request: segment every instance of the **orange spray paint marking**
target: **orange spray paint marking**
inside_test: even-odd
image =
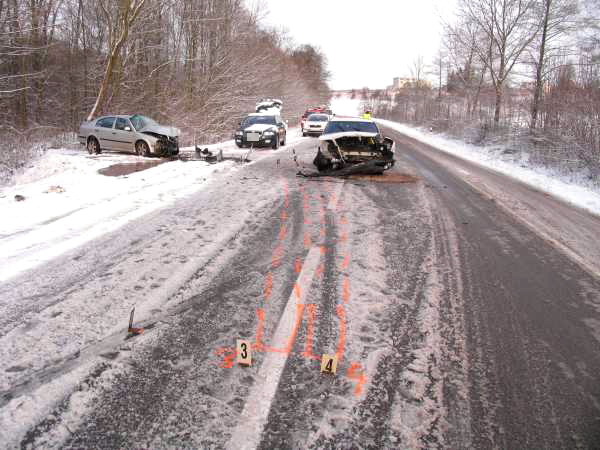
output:
[[[300,257],[297,257],[295,261],[295,265],[294,267],[295,273],[300,273],[302,269],[302,261]]]
[[[342,298],[344,303],[346,304],[349,302],[350,296],[350,281],[348,277],[346,276],[343,281],[342,290]]]
[[[340,238],[340,242],[342,242],[342,243],[347,241],[348,236],[346,232],[345,231],[341,233]]]
[[[295,321],[292,332],[288,340],[287,344],[284,349],[279,349],[271,347],[266,347],[265,350],[269,352],[282,353],[290,353],[293,347],[296,337],[298,329],[301,323],[305,305],[303,304],[296,304],[296,316]]]
[[[277,246],[273,252],[272,259],[272,268],[278,268],[281,263],[281,259],[283,258],[284,250],[283,246],[281,244]]]
[[[337,314],[339,318],[339,331],[338,344],[336,353],[338,357],[338,362],[341,362],[344,353],[346,338],[346,332],[345,311],[343,305],[337,305],[336,310]]]
[[[301,356],[308,358],[317,360],[321,360],[318,356],[314,355],[312,351],[313,345],[314,327],[314,323],[316,314],[316,304],[307,304],[308,315],[307,336],[306,338],[305,349]]]
[[[221,368],[231,368],[234,366],[234,362],[237,355],[236,349],[228,347],[222,347],[215,350],[215,354],[218,356],[224,355],[222,363],[218,365]]]
[[[348,253],[347,252],[344,256],[344,257],[341,264],[341,270],[344,270],[348,268],[349,266],[350,261],[350,257]]]
[[[348,378],[354,381],[358,381],[354,391],[355,396],[359,396],[362,392],[362,386],[366,383],[367,379],[366,375],[365,375],[363,370],[361,364],[357,362],[352,362],[350,367],[348,368],[347,375]]]
[[[285,239],[287,230],[285,225],[282,225],[280,228],[279,235],[278,237],[280,241]]]
[[[348,224],[348,222],[345,216],[342,216],[340,219],[340,223],[344,225]]]
[[[299,300],[301,297],[301,289],[298,283],[294,283],[294,285],[293,289],[297,300]]]
[[[306,218],[304,220],[304,224],[307,225],[311,225],[310,219]]]
[[[283,220],[289,219],[288,218],[288,216],[286,211],[284,210],[283,209],[280,215],[280,219]]]
[[[273,277],[271,272],[268,272],[265,278],[264,291],[264,301],[267,302],[270,298],[272,293],[273,283]]]
[[[265,348],[262,342],[263,335],[264,331],[265,311],[259,308],[256,312],[257,312],[258,323],[257,328],[254,347],[254,351],[263,351]]]
[[[326,231],[324,227],[321,227],[320,231],[320,235],[321,237],[325,237],[326,235]]]

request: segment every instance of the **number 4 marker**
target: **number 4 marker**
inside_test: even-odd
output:
[[[243,340],[237,340],[237,362],[238,364],[250,366],[251,364],[251,346],[249,341]]]
[[[337,355],[332,355],[324,354],[322,358],[321,367],[321,373],[327,373],[336,374],[338,360]]]

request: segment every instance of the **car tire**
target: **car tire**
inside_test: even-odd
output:
[[[150,152],[148,145],[145,141],[137,141],[135,145],[136,155],[141,157],[145,157],[149,156]]]
[[[313,163],[317,168],[319,172],[322,172],[327,170],[331,170],[333,166],[330,160],[324,156],[320,149],[319,149],[317,154],[313,161]]]
[[[99,143],[95,137],[91,137],[88,139],[87,146],[87,150],[90,155],[93,154],[99,154],[101,151]]]
[[[308,136],[307,135],[303,130],[302,135],[304,137]]]
[[[272,148],[276,150],[277,148],[278,150],[280,142],[279,135],[277,135],[275,139],[275,141],[272,146]]]
[[[281,142],[281,146],[285,146],[286,144],[287,134],[284,134],[283,140]]]

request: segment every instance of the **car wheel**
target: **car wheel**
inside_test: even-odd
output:
[[[87,145],[87,149],[89,154],[99,154],[101,150],[98,142],[96,138],[92,137],[91,136],[88,140]]]
[[[138,141],[135,146],[136,154],[141,157],[143,157],[148,156],[150,152],[147,143],[143,141]]]
[[[275,138],[275,141],[272,146],[273,149],[278,149],[279,147],[280,142],[279,137],[279,135],[278,134]]]
[[[318,152],[314,160],[313,159],[313,163],[317,168],[319,172],[322,172],[327,170],[331,170],[333,166],[332,165],[331,160],[325,157],[321,151],[322,150],[318,150]]]
[[[282,139],[281,146],[285,146],[286,144],[287,134],[284,134],[283,141]]]

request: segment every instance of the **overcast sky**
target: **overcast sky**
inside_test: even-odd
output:
[[[452,13],[456,0],[262,0],[269,12],[264,21],[267,25],[286,28],[296,43],[309,43],[319,47],[325,54],[328,60],[328,67],[332,74],[330,85],[333,89],[360,88],[366,86],[373,88],[382,88],[392,83],[393,76],[410,76],[409,66],[420,53],[429,64],[439,47],[441,30],[440,17],[448,18]]]

